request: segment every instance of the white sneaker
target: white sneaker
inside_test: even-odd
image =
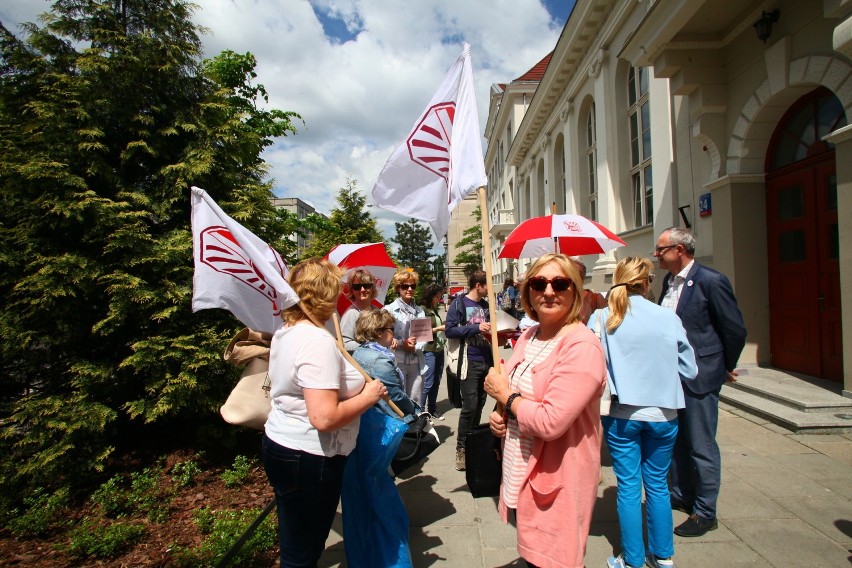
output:
[[[609,557],[606,562],[607,562],[607,568],[640,568],[638,567],[634,567],[626,563],[623,558],[623,555],[620,555],[616,557]]]

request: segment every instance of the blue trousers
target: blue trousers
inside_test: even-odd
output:
[[[678,421],[662,422],[647,422],[615,418],[604,416],[602,422],[617,481],[617,506],[624,559],[631,566],[644,566],[646,554],[643,537],[642,496],[643,486],[645,493],[648,543],[648,551],[661,558],[671,557],[674,553],[673,540],[673,519],[667,480],[674,445],[678,430]]]
[[[438,392],[443,374],[444,364],[444,351],[436,352],[424,351],[426,371],[423,377],[423,395],[420,401],[420,406],[426,409],[429,413],[433,414],[436,410]]]
[[[715,519],[717,514],[717,501],[720,489],[721,477],[721,456],[716,437],[718,423],[719,389],[703,394],[696,394],[684,388],[685,408],[678,411],[680,428],[675,445],[672,469],[672,496],[688,506],[692,506],[692,512],[706,519]]]
[[[264,434],[262,441],[263,463],[270,484],[274,490],[277,508],[281,568],[315,568],[322,553],[332,525],[341,493],[344,467],[348,456],[324,457],[284,447],[271,440]]]

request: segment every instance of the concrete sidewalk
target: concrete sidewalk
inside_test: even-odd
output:
[[[696,540],[675,536],[675,563],[682,568],[755,567],[793,568],[838,567],[850,566],[852,543],[852,434],[796,434],[723,404],[718,436],[723,458],[723,476],[719,507],[719,528]],[[485,568],[526,566],[515,551],[516,537],[514,528],[500,523],[494,498],[473,498],[468,491],[463,473],[454,470],[455,434],[459,412],[444,400],[438,408],[446,412],[446,420],[434,423],[444,442],[421,467],[410,470],[396,481],[410,517],[410,548],[415,568],[438,565]],[[607,557],[620,550],[617,516],[615,479],[604,444],[604,480],[600,488],[587,548],[586,567],[603,568]],[[320,566],[346,566],[339,515]],[[684,513],[673,511],[675,526],[687,518]]]

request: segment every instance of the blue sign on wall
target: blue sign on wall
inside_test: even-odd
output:
[[[699,196],[699,215],[703,217],[711,215],[712,211],[711,193],[706,193]]]

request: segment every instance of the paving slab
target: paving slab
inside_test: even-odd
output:
[[[795,518],[795,515],[782,505],[734,475],[730,475],[724,480],[717,504],[719,519],[724,522],[730,519],[751,519],[755,520],[787,518]]]
[[[792,514],[835,542],[847,547],[852,546],[852,534],[849,530],[852,525],[852,500],[847,498],[827,497],[826,498],[792,499],[785,500],[785,505]]]
[[[745,520],[734,520],[728,524],[739,539],[766,560],[775,568],[835,568],[848,565],[849,560],[846,548],[821,534],[799,519],[772,520],[756,523]]]

